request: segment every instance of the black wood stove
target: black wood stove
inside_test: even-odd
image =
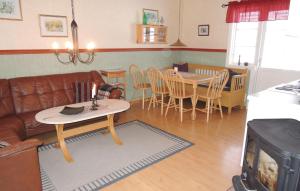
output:
[[[247,123],[248,128],[246,146],[243,163],[242,174],[239,176],[234,176],[232,180],[235,191],[245,191],[249,190],[266,191],[300,191],[300,122],[293,119],[255,119]]]

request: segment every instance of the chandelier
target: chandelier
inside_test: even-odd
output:
[[[65,59],[65,60],[61,58],[61,55],[58,50],[59,46],[58,42],[53,42],[52,47],[55,51],[55,54],[59,62],[63,64],[69,64],[74,63],[72,64],[76,65],[78,61],[84,64],[89,64],[93,62],[94,61],[95,53],[94,48],[95,50],[95,43],[91,42],[87,44],[86,50],[82,51],[79,50],[78,35],[78,26],[75,20],[74,7],[74,5],[73,0],[71,0],[72,14],[71,31],[72,29],[72,43],[68,41],[65,45],[67,50],[67,59]],[[85,56],[81,57],[83,53]]]

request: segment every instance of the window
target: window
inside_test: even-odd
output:
[[[243,23],[233,24],[232,39],[233,39],[231,43],[232,44],[230,50],[232,50],[230,57],[231,57],[230,60],[231,64],[237,65],[242,63],[247,62],[250,64],[254,64],[255,63],[255,59],[257,43],[258,33],[259,23],[257,22],[245,22]]]
[[[300,64],[298,61],[298,51],[300,47],[300,34],[296,33],[298,25],[296,21],[286,20],[277,20],[279,21],[259,22],[248,22],[238,23],[232,24],[231,44],[229,48],[228,63],[230,65],[238,65],[238,62],[242,64],[246,62],[253,64],[258,65],[262,68],[269,68],[289,70],[295,70],[300,71]]]

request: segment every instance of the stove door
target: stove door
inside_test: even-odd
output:
[[[263,143],[261,141],[259,145],[257,161],[255,171],[255,187],[259,191],[289,191],[291,190],[287,190],[287,184],[286,186],[287,180],[288,170],[286,169],[289,169],[291,164],[290,162],[291,160],[289,156],[285,155],[274,148],[269,144],[268,145]]]

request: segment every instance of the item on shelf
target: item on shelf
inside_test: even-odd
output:
[[[147,25],[137,24],[136,27],[136,33],[137,43],[148,44],[163,44],[167,43],[167,28],[166,26],[152,25]]]
[[[147,25],[147,17],[145,13],[143,13],[143,24],[146,25]]]
[[[164,18],[161,16],[160,21],[161,22],[159,22],[161,26],[163,26],[165,22]]]
[[[143,9],[143,24],[154,25],[156,25],[158,23],[159,19],[158,19],[159,17],[158,10],[147,9]],[[144,22],[145,21],[147,22]]]

